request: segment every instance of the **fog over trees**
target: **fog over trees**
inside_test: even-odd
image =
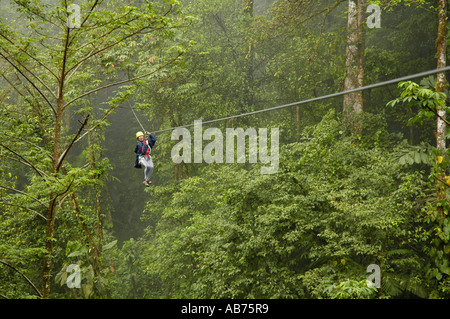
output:
[[[450,291],[450,226],[449,217],[450,159],[447,153],[448,72],[441,72],[327,98],[321,97],[447,66],[448,8],[446,0],[326,0],[322,1],[300,0],[73,0],[0,0],[0,297],[7,299],[198,299],[323,299],[384,299],[407,298],[447,299]],[[144,169],[135,168],[137,137],[140,131],[157,139],[151,153],[154,169],[149,188],[144,185]]]

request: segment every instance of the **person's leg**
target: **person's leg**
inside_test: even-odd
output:
[[[149,183],[151,183],[150,179],[153,173],[154,168],[152,160],[150,157],[143,157],[140,162],[144,169],[144,176],[145,180],[144,183],[147,187]]]
[[[150,179],[152,175],[154,170],[154,166],[151,158],[146,159],[147,165],[145,169],[145,177],[148,182],[150,182]]]
[[[144,157],[140,159],[140,162],[143,169],[144,167],[144,183],[147,187],[148,185],[148,181],[147,177],[148,173],[148,166],[149,164],[145,157]]]

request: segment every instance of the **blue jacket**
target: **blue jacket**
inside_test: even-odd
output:
[[[145,139],[144,141],[138,141],[134,151],[137,155],[137,157],[139,156],[147,153],[149,146],[151,150],[154,146],[157,139],[153,133],[151,133],[148,140],[148,144],[145,143]]]

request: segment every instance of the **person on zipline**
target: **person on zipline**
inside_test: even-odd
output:
[[[150,179],[153,173],[154,168],[151,155],[151,150],[154,146],[156,141],[156,137],[153,133],[145,132],[149,139],[145,138],[145,137],[143,132],[140,131],[136,133],[136,137],[138,141],[135,150],[136,156],[135,167],[138,168],[144,167],[144,185],[148,187],[151,183]]]

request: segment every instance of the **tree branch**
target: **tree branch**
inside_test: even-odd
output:
[[[45,220],[47,220],[47,218],[43,215],[35,210],[28,207],[27,207],[20,205],[8,203],[4,201],[2,201],[0,202],[4,205],[17,207],[28,210],[33,213],[41,217]]]
[[[13,191],[26,196],[31,198],[40,204],[47,209],[48,207],[43,202],[36,198],[22,191],[18,190],[14,188],[9,187],[1,185],[0,184],[0,188]]]
[[[39,290],[36,287],[31,280],[16,268],[8,263],[2,260],[0,260],[0,263],[12,269],[22,276],[30,285],[33,289],[38,295],[41,299],[43,297]]]
[[[80,209],[76,200],[76,198],[74,192],[71,192],[70,195],[77,218],[87,237],[92,247],[96,248],[97,250],[97,246],[96,246],[91,234],[83,218],[82,218]]]
[[[98,3],[98,1],[96,0],[96,1],[93,5],[83,21],[80,27],[84,27],[83,26]],[[110,23],[117,20],[121,19],[127,15],[132,11],[130,10],[123,15],[116,19],[113,19],[107,23],[103,24],[102,26],[108,25]],[[96,38],[96,39],[89,42],[88,42],[75,50],[77,51],[85,46],[90,44],[90,43],[94,42],[110,32],[109,32],[105,34]],[[93,28],[88,26],[86,29],[87,31],[91,31],[98,27],[93,27]],[[76,36],[80,34],[78,32],[70,41],[70,45],[72,42],[76,37]],[[111,32],[121,27],[121,24],[111,30]]]
[[[67,58],[68,52],[68,48],[70,32],[70,28],[66,28],[66,37],[64,45],[63,58],[61,66],[61,75],[59,81],[58,95],[58,99],[62,99],[63,97],[64,85],[66,73],[65,71],[66,69]],[[64,110],[64,106],[62,109]]]
[[[44,68],[52,75],[57,79],[58,78],[52,70],[50,69],[38,59],[32,55],[26,50],[23,49],[19,47],[11,40],[3,34],[0,33],[0,36],[7,40],[9,42],[15,47],[19,50],[24,53],[39,64],[41,66]]]
[[[426,104],[427,109],[428,109],[444,122],[449,126],[450,126],[450,122],[445,119],[445,118],[440,115],[439,114],[436,110],[434,110],[427,105]]]
[[[36,171],[37,171],[38,174],[45,179],[35,168],[33,168],[33,166],[26,162],[17,158],[16,158],[9,156],[8,156],[4,154],[0,154],[0,156],[10,160],[12,160],[29,167],[33,169]],[[42,170],[41,172],[43,173]]]
[[[58,171],[62,164],[62,163],[68,152],[71,148],[77,139],[83,129],[87,123],[90,116],[89,114],[85,117],[84,121],[79,128],[76,134],[72,140],[66,148],[61,155],[58,160],[58,165],[57,163],[56,171]]]
[[[53,106],[46,97],[41,91],[34,83],[34,82],[29,79],[21,70],[4,55],[0,51],[0,56],[1,56],[11,65],[30,83],[38,92],[41,95],[51,108],[54,114],[56,115],[56,111]]]
[[[93,126],[84,133],[76,140],[72,143],[74,144],[78,142],[85,136],[91,132],[93,130],[97,128],[97,126],[99,126],[101,122],[105,120],[109,115],[116,107],[111,107],[107,112],[106,111],[104,115],[101,120],[101,121],[97,122],[99,123]]]
[[[14,91],[19,95],[23,97],[25,101],[26,101],[31,105],[29,106],[33,107],[33,102],[24,94],[17,89],[16,85],[14,85],[3,73],[2,76]],[[36,101],[36,97],[35,96],[31,94],[35,101]],[[29,90],[27,88],[26,89],[29,93]]]
[[[44,178],[49,176],[44,172],[36,167],[30,162],[18,153],[10,148],[4,144],[0,142],[0,146],[1,146],[21,159],[23,161],[18,161],[20,162],[27,165],[28,166],[35,170],[39,175]]]
[[[55,24],[52,20],[47,18],[44,16],[39,12],[35,10],[33,10],[33,8],[28,7],[19,1],[15,0],[12,0],[19,6],[21,6],[29,12],[34,15],[38,17],[42,20],[51,24],[61,30],[62,29],[59,25]]]
[[[98,50],[91,54],[89,54],[83,58],[81,59],[75,64],[67,70],[67,74],[69,72],[76,67],[77,67],[77,65],[94,56],[114,46],[130,37],[131,37],[137,34],[141,31],[150,27],[144,27],[116,41]],[[116,28],[111,31],[113,31],[118,28]]]
[[[175,58],[169,61],[163,65],[154,70],[142,75],[129,79],[112,83],[103,86],[84,93],[73,99],[64,105],[64,109],[66,107],[77,100],[83,97],[103,89],[122,84],[132,82],[134,81],[150,75],[160,70],[170,64],[176,61],[183,53],[179,53]]]
[[[79,68],[80,67],[83,65],[84,61],[80,63],[79,63],[76,68],[72,71],[72,73],[67,76],[64,84],[66,86],[70,80],[70,79],[76,72]],[[96,48],[92,49],[90,53],[88,54],[91,54],[95,49]]]
[[[90,31],[94,30],[97,28],[106,26],[113,22],[120,20],[127,16],[133,10],[129,10],[124,14],[116,18],[114,18],[107,22],[99,25],[94,25],[87,27],[89,30]],[[122,23],[121,23],[116,27],[115,27],[109,31],[97,37],[96,38],[96,39],[90,41],[77,48],[77,50],[78,50],[86,46],[107,35],[116,30],[122,26]],[[126,22],[127,23],[131,22],[137,19],[133,19]]]
[[[15,59],[14,61],[17,63],[25,70],[35,78],[37,79],[39,83],[41,83],[44,88],[55,98],[56,98],[56,96],[53,92],[45,83],[42,79],[33,72],[28,69],[27,67],[17,60]],[[8,53],[5,49],[4,51]]]

